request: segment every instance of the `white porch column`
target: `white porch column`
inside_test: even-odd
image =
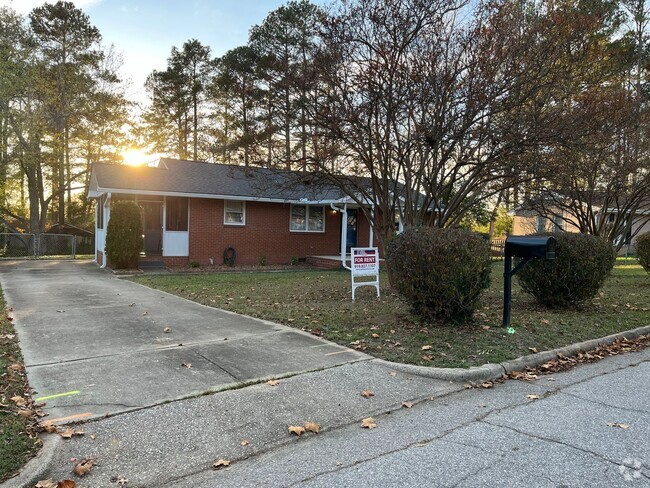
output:
[[[347,203],[345,203],[343,209],[341,212],[342,220],[340,249],[342,266],[346,268],[346,258],[347,236]]]

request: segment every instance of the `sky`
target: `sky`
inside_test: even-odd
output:
[[[196,39],[211,48],[213,56],[220,56],[228,50],[246,43],[249,29],[254,25],[261,23],[269,12],[284,4],[287,0],[73,0],[76,6],[89,15],[91,23],[99,29],[105,45],[113,45],[123,59],[122,78],[132,80],[126,93],[130,99],[141,102],[147,100],[143,86],[147,76],[155,69],[162,70],[166,68],[166,61],[170,54],[172,46],[181,47],[184,42],[190,39]],[[0,0],[0,6],[9,6],[20,13],[25,14],[45,2],[37,0]],[[318,0],[313,3],[326,4]]]

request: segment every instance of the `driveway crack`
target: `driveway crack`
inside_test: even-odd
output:
[[[188,347],[190,350],[211,364],[215,366],[227,374],[231,377],[236,381],[239,382],[240,380],[232,373],[225,368],[223,367],[192,347]]]

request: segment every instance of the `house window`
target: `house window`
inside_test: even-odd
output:
[[[166,231],[188,231],[188,198],[184,197],[166,197]]]
[[[325,228],[325,211],[323,206],[291,205],[290,231],[316,232],[324,232]]]
[[[542,233],[546,231],[546,218],[542,216],[537,216],[536,225],[536,232],[538,233]]]
[[[565,222],[562,216],[560,215],[555,215],[554,218],[554,232],[560,232],[564,230],[564,222]]]
[[[241,201],[233,201],[225,200],[224,203],[224,224],[229,225],[245,225],[246,215],[246,211],[245,202]]]
[[[96,211],[96,215],[97,229],[103,229],[104,227],[104,214],[103,210],[104,204],[104,196],[102,196],[97,200]]]

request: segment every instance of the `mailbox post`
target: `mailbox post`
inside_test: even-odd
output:
[[[504,282],[504,295],[503,326],[507,328],[510,326],[512,282],[512,277],[532,259],[555,259],[556,255],[556,241],[554,237],[550,236],[508,236],[505,243]],[[512,257],[522,258],[522,261],[518,263],[516,267],[512,270]]]

